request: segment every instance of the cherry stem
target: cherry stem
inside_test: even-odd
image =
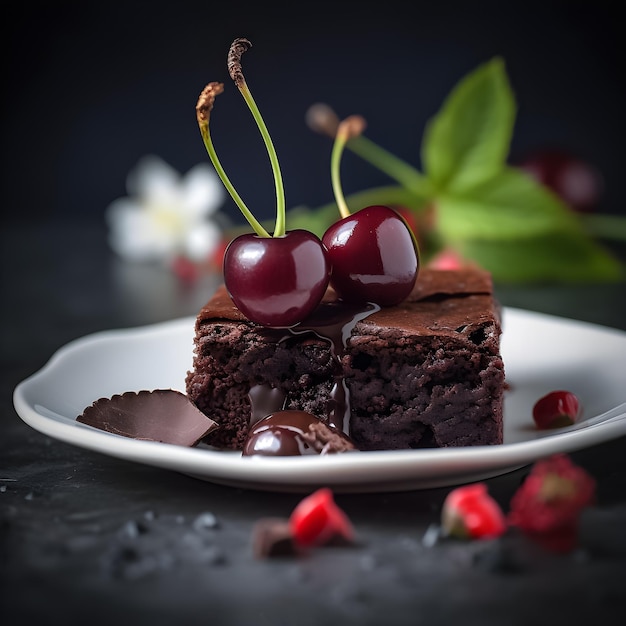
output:
[[[406,188],[422,195],[429,192],[429,183],[427,178],[416,168],[362,135],[351,137],[347,144],[347,148]],[[338,117],[331,107],[321,102],[310,107],[306,114],[307,125],[314,131],[335,138],[340,121]]]
[[[234,201],[257,235],[264,237],[270,237],[270,235],[256,219],[241,198],[232,184],[220,162],[211,139],[209,127],[210,116],[216,96],[223,92],[223,84],[216,82],[210,82],[203,90],[199,97],[196,107],[196,115],[202,138],[211,161],[219,177]]]
[[[417,213],[422,213],[429,207],[430,197],[419,196],[402,186],[398,185],[390,185],[366,189],[355,192],[346,196],[346,200],[349,206],[358,206],[383,205],[402,206]],[[328,227],[336,221],[337,204],[334,200],[311,210],[303,207],[292,208],[288,213],[289,222],[292,228],[300,228],[309,230],[321,238]],[[234,235],[245,233],[245,226],[234,226],[227,230]],[[262,222],[266,228],[271,228],[271,223]]]
[[[424,212],[429,205],[430,197],[418,195],[402,186],[393,185],[370,188],[355,192],[346,196],[346,201],[352,206],[365,206],[377,204],[404,206],[417,212]],[[334,201],[314,209],[316,214],[326,215],[337,211],[337,203]]]
[[[274,145],[259,110],[249,89],[242,71],[241,60],[242,55],[252,46],[251,42],[244,38],[238,38],[232,42],[228,56],[228,68],[230,75],[243,97],[250,110],[262,136],[269,156],[275,183],[277,208],[275,225],[273,237],[284,236],[286,229],[286,211],[285,194],[279,162]]]
[[[349,139],[359,136],[363,131],[366,125],[363,117],[354,115],[347,118],[339,123],[336,134],[331,155],[331,176],[332,186],[336,202],[340,213],[343,218],[349,217],[351,214],[343,192],[340,175],[340,162],[346,145]]]

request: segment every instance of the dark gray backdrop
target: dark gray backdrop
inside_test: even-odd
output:
[[[606,191],[601,210],[623,214],[624,99],[618,3],[534,2],[401,2],[385,0],[374,3],[325,2],[245,3],[180,0],[171,3],[65,1],[15,6],[12,18],[3,20],[2,185],[3,218],[82,217],[99,219],[108,203],[125,193],[125,176],[143,154],[157,154],[183,172],[207,157],[199,135],[194,109],[198,94],[208,80],[224,80],[227,92],[218,99],[211,123],[218,154],[242,196],[260,219],[274,214],[273,182],[264,148],[245,105],[226,73],[226,54],[233,37],[248,36],[254,48],[244,56],[244,71],[275,142],[284,173],[288,206],[323,204],[331,199],[329,167],[330,141],[313,134],[304,124],[305,109],[315,101],[327,101],[343,116],[357,111],[369,120],[368,136],[419,166],[419,146],[424,125],[459,78],[494,55],[504,56],[519,106],[512,156],[543,144],[560,144],[592,161],[605,175]],[[342,165],[345,192],[387,182],[387,178],[349,154]],[[239,218],[231,202],[226,209]]]

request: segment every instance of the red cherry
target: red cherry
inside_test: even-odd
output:
[[[392,306],[400,303],[410,294],[417,278],[419,267],[419,254],[415,237],[403,218],[393,209],[383,206],[370,206],[344,218],[329,227],[322,239],[328,251],[328,256],[332,269],[330,283],[342,299],[353,302],[373,302],[381,306]]]
[[[335,503],[332,492],[329,488],[321,488],[301,501],[296,507],[290,516],[289,523],[292,535],[297,544],[303,546],[322,545],[337,537],[350,542],[354,539],[354,530],[347,516]]]
[[[345,441],[347,446],[353,447],[351,440],[340,430],[309,413],[299,410],[280,410],[266,416],[252,425],[248,433],[242,452],[243,456],[263,455],[268,456],[299,456],[316,454],[321,455],[331,453],[338,448],[332,447],[327,443],[316,445],[306,436],[311,434],[311,428],[321,426],[329,433]]]
[[[417,240],[420,228],[419,227],[418,220],[414,211],[403,206],[395,207],[396,212],[401,216],[412,233],[413,233]]]
[[[561,390],[556,390],[545,395],[536,402],[533,408],[533,418],[538,428],[543,429],[557,428],[572,425],[575,421],[578,415],[579,409],[579,402],[577,396],[569,391]]]
[[[262,325],[276,327],[291,327],[306,318],[319,304],[327,288],[330,274],[330,267],[323,244],[313,233],[303,230],[293,230],[280,237],[264,237],[253,234],[244,234],[234,239],[229,245],[224,256],[224,283],[234,303],[248,319]]]
[[[603,190],[603,181],[599,172],[589,163],[563,150],[553,148],[537,150],[525,157],[518,165],[540,183],[548,187],[573,209],[579,211],[592,211],[597,207]]]

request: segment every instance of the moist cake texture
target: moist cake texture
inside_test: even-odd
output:
[[[193,365],[186,378],[186,393],[199,409],[219,425],[204,441],[219,448],[242,450],[251,424],[270,412],[283,408],[306,411],[327,421],[337,408],[337,386],[345,385],[348,411],[342,427],[359,450],[401,449],[502,444],[503,424],[504,365],[500,353],[501,322],[490,275],[478,268],[449,271],[422,269],[412,294],[401,305],[379,309],[356,322],[341,352],[333,352],[331,342],[311,332],[296,335],[286,330],[265,328],[247,320],[232,302],[224,287],[220,287],[196,318]]]

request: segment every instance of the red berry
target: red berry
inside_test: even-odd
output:
[[[297,544],[304,546],[322,545],[335,538],[339,538],[351,542],[354,536],[354,530],[347,516],[334,502],[332,491],[328,488],[321,488],[304,499],[298,504],[292,513],[289,521],[292,535]]]
[[[442,524],[449,535],[464,538],[479,539],[494,538],[503,534],[506,530],[505,516],[496,501],[488,494],[486,485],[482,483],[477,483],[457,488],[449,493],[444,502],[442,513]]]
[[[555,149],[542,149],[530,154],[519,163],[520,167],[542,184],[548,187],[573,209],[579,211],[592,211],[597,207],[603,190],[603,181],[599,172],[589,163],[563,150]]]
[[[579,411],[579,402],[577,396],[569,391],[561,390],[556,390],[545,395],[536,402],[533,408],[533,418],[538,428],[545,429],[558,428],[571,425],[575,422]]]
[[[399,213],[390,208],[382,206],[370,206],[344,218],[329,227],[322,239],[327,249],[332,271],[330,282],[341,299],[352,302],[372,302],[382,306],[392,306],[400,303],[410,294],[416,281],[419,268],[419,255],[415,236]]]
[[[240,235],[230,243],[224,255],[224,283],[234,303],[248,319],[259,324],[272,327],[290,327],[305,319],[318,305],[326,291],[330,275],[330,267],[323,244],[313,233],[303,230],[293,230],[280,237],[263,237],[253,234]]]

